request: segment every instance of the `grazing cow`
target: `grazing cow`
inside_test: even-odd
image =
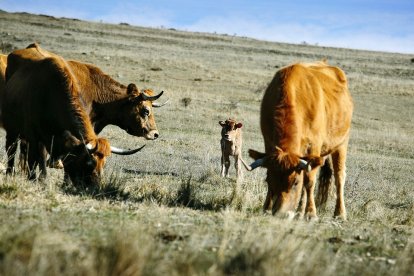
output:
[[[66,182],[90,185],[98,184],[106,158],[111,153],[131,154],[139,150],[127,151],[111,147],[106,139],[97,137],[87,114],[80,103],[80,88],[75,76],[65,60],[58,57],[52,57],[37,60],[27,61],[23,64],[10,75],[7,74],[9,66],[6,70],[6,90],[3,101],[3,124],[6,131],[6,148],[8,156],[8,165],[7,172],[11,173],[14,169],[14,157],[16,150],[16,144],[19,137],[28,141],[28,157],[29,179],[36,179],[35,169],[39,164],[42,178],[46,177],[46,155],[47,151],[54,158],[63,158]],[[13,56],[8,56],[8,64],[13,64]]]
[[[221,177],[229,177],[230,156],[233,156],[235,160],[235,167],[237,175],[238,180],[242,178],[243,174],[241,168],[240,161],[245,165],[241,155],[242,143],[242,123],[229,118],[225,121],[219,121],[219,123],[222,127],[220,144],[221,144],[222,157],[221,158]]]
[[[76,78],[77,83],[80,88],[80,101],[83,107],[86,111],[94,127],[95,133],[100,133],[104,127],[110,124],[117,125],[131,135],[145,138],[149,140],[153,140],[158,138],[159,134],[155,121],[153,107],[160,107],[165,105],[155,102],[164,92],[154,96],[153,90],[148,89],[140,92],[134,83],[127,86],[122,85],[103,72],[96,66],[72,60],[68,60],[67,64]],[[59,56],[43,49],[36,43],[32,43],[25,49],[16,50],[10,54],[7,70],[7,74],[6,78],[10,78],[13,73],[26,63],[50,57],[64,59]],[[24,143],[20,159],[22,164],[24,164],[25,156]]]
[[[353,107],[353,102],[348,89],[346,76],[342,70],[334,66],[330,66],[324,61],[314,63],[301,63],[290,65],[278,71],[264,94],[261,106],[261,128],[265,146],[265,154],[249,149],[249,155],[257,161],[251,164],[251,170],[260,166],[267,168],[267,175],[268,191],[264,205],[264,211],[272,205],[272,213],[293,214],[298,205],[303,186],[302,206],[307,219],[317,218],[314,196],[314,192],[318,168],[324,164],[325,160],[330,155],[332,160],[337,194],[334,216],[346,220],[346,211],[344,202],[345,165]],[[326,201],[331,173],[326,180],[319,183],[319,189],[322,201]],[[329,170],[323,169],[319,178],[322,179]],[[329,167],[327,162],[323,168]]]
[[[149,89],[140,92],[133,82],[127,86],[121,84],[103,72],[96,66],[72,60],[68,60],[67,64],[76,78],[80,91],[80,101],[89,116],[94,127],[95,133],[100,133],[104,127],[110,124],[118,126],[131,135],[142,137],[149,140],[153,140],[159,138],[159,133],[155,121],[153,108],[163,106],[155,101],[164,93],[162,92],[155,96],[153,91]],[[52,57],[64,59],[55,54],[42,49],[36,42],[30,45],[25,49],[17,50],[9,54],[8,65],[6,75],[7,80],[16,70],[27,62]]]

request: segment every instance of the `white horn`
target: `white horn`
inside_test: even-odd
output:
[[[91,143],[87,143],[89,144],[86,144],[86,148],[89,150],[92,150],[93,148],[92,144]]]
[[[161,104],[156,102],[154,102],[153,101],[152,106],[157,108],[159,107],[162,107],[163,106],[169,102],[169,98],[168,100]]]
[[[145,147],[145,145],[141,147],[136,149],[131,150],[127,150],[119,148],[113,146],[109,147],[111,148],[111,152],[115,154],[122,155],[130,155],[135,153],[141,150]]]

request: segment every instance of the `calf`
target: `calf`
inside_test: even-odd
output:
[[[219,123],[222,127],[221,136],[221,142],[220,140],[222,154],[221,161],[221,167],[222,165],[221,174],[222,177],[228,177],[230,173],[228,173],[230,165],[230,156],[233,156],[235,160],[235,167],[237,175],[237,180],[242,179],[243,175],[241,168],[240,161],[246,166],[245,162],[243,160],[241,155],[242,141],[242,123],[238,122],[238,123],[233,119],[228,119],[225,121],[219,121]]]

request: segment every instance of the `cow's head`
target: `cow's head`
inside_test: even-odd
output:
[[[295,211],[299,202],[303,184],[303,171],[307,172],[323,164],[323,157],[311,156],[300,158],[297,154],[286,152],[276,146],[274,151],[272,154],[268,155],[249,149],[249,156],[256,160],[250,166],[250,171],[258,167],[263,167],[267,168],[267,175],[266,179],[273,204],[272,211],[273,214],[277,213],[284,214]]]
[[[109,142],[104,138],[97,138],[85,143],[73,136],[70,132],[66,131],[64,134],[64,146],[69,153],[63,157],[64,170],[66,174],[75,185],[98,185],[101,177],[106,160],[106,157],[111,154],[111,148]]]
[[[149,89],[140,92],[135,84],[128,84],[127,91],[128,96],[125,100],[123,104],[120,121],[121,123],[120,127],[127,131],[131,135],[143,137],[149,140],[154,140],[158,138],[159,134],[155,121],[153,108],[162,106],[164,104],[160,104],[153,102],[163,95],[163,91],[154,96],[154,92]]]
[[[128,155],[133,154],[141,150],[145,146],[131,150],[127,150],[111,146],[108,140],[104,138],[96,138],[85,143],[74,136],[69,131],[65,131],[63,135],[64,147],[68,153],[62,158],[65,172],[72,182],[76,185],[82,184],[88,186],[99,185],[106,159],[112,153],[122,155]]]
[[[241,128],[242,128],[242,123],[238,123],[234,120],[232,119],[228,119],[225,121],[219,121],[219,123],[222,127],[221,135],[223,140],[230,141],[234,141],[237,134],[237,130]]]

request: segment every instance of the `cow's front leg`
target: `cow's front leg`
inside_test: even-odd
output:
[[[344,197],[344,187],[346,175],[346,158],[347,146],[345,145],[338,149],[338,151],[333,153],[332,156],[333,165],[335,181],[337,198],[336,199],[336,204],[335,209],[334,216],[343,220],[347,220],[347,215],[345,206]]]
[[[308,220],[317,220],[318,218],[316,212],[316,207],[314,197],[314,193],[316,181],[316,178],[318,170],[316,167],[315,169],[313,169],[309,172],[305,173],[304,180],[304,187],[306,190],[306,199],[305,218]]]
[[[223,154],[222,159],[222,176],[224,177],[228,177],[229,175],[230,160],[229,155],[225,154]]]

